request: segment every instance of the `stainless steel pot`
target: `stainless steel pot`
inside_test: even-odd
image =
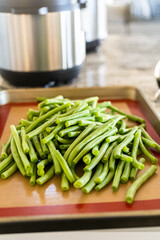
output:
[[[106,38],[107,34],[107,15],[106,0],[87,0],[86,9],[83,11],[85,11],[85,15],[86,21],[85,19],[86,25],[85,24],[86,32],[86,46],[88,51],[92,50],[91,51],[96,49],[100,44],[102,40]]]
[[[13,84],[24,85],[43,85],[52,80],[57,81],[67,81],[77,76],[85,59],[85,42],[84,31],[82,28],[80,4],[75,0],[20,0],[2,0],[0,3],[0,72],[4,78]]]

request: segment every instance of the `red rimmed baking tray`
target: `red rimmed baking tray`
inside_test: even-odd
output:
[[[147,183],[143,185],[141,190],[137,194],[134,202],[131,206],[125,203],[125,194],[131,182],[120,186],[118,192],[113,193],[110,185],[99,192],[93,191],[88,195],[83,193],[78,189],[70,188],[69,192],[61,192],[60,185],[60,177],[55,177],[42,186],[29,186],[29,179],[21,176],[18,172],[8,179],[4,180],[0,179],[0,233],[20,232],[49,231],[85,229],[111,228],[120,227],[153,226],[160,225],[160,168],[157,172]],[[160,118],[153,110],[143,95],[138,89],[130,87],[108,87],[98,88],[93,88],[64,88],[42,89],[25,89],[2,91],[0,93],[0,131],[1,143],[7,140],[10,133],[9,126],[12,124],[17,124],[20,119],[26,116],[26,112],[31,107],[36,109],[37,105],[35,101],[36,97],[53,97],[60,94],[71,99],[81,99],[92,96],[99,96],[100,100],[111,100],[115,106],[128,113],[132,113],[144,117],[147,124],[147,130],[152,137],[160,144]],[[146,162],[146,168],[150,166],[150,162]],[[160,155],[155,153],[156,156],[160,159]]]

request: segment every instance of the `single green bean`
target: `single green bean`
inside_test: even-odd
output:
[[[9,140],[4,144],[2,144],[2,148],[1,155],[2,159],[4,159],[8,157],[8,150],[10,146],[12,137],[12,135],[10,135]]]
[[[53,164],[49,169],[45,174],[45,175],[42,176],[37,179],[36,182],[37,184],[41,185],[48,181],[49,180],[54,176],[54,171],[55,169]]]
[[[136,175],[139,169],[135,167],[134,166],[131,170],[130,175],[130,179],[133,180],[136,178]],[[145,162],[145,158],[141,158],[140,157],[139,162],[144,164]]]
[[[104,163],[108,161],[113,150],[118,144],[117,142],[113,142],[106,151],[102,159],[102,163],[103,161]]]
[[[150,136],[145,130],[142,126],[141,129],[143,136],[151,141],[152,141],[156,144],[156,148],[159,152],[160,150],[160,145],[153,140]]]
[[[151,154],[145,147],[141,139],[140,140],[140,148],[145,155],[150,159],[153,164],[154,164],[158,163],[158,159]]]
[[[109,159],[109,168],[111,171],[115,171],[116,167],[116,160],[114,156],[114,151],[112,151],[112,152]]]
[[[57,126],[51,126],[49,127],[48,127],[45,129],[48,134],[52,132],[55,128]]]
[[[117,191],[120,183],[121,177],[125,162],[120,160],[116,169],[114,179],[113,177],[112,189],[114,192]]]
[[[83,131],[73,131],[75,132],[70,132],[68,133],[68,137],[74,138],[78,136],[79,136],[79,134]]]
[[[61,190],[64,191],[68,191],[69,189],[69,182],[65,174],[64,175],[64,171],[62,174],[61,183]]]
[[[151,176],[156,172],[157,168],[155,165],[150,165],[152,166],[143,173],[143,174],[138,177],[136,181],[134,181],[134,182],[130,187],[127,192],[126,197],[126,201],[129,205],[130,204],[133,202],[134,198],[135,195],[137,191]]]
[[[33,164],[31,165],[33,170],[32,169],[33,172],[30,178],[30,185],[33,185],[31,186],[35,185],[36,181],[36,176],[37,178],[36,173],[36,164],[35,163],[31,163]]]
[[[73,184],[75,188],[81,188],[86,185],[89,181],[91,177],[92,173],[92,169],[91,171],[86,171],[88,172],[85,171],[81,178],[80,178],[73,183],[75,184]]]
[[[130,175],[131,169],[131,163],[129,162],[125,162],[125,164],[123,172],[121,178],[121,183],[126,183],[128,180]]]
[[[116,136],[111,136],[107,138],[106,137],[106,142],[111,143],[111,142],[115,142],[115,141],[119,140],[119,135],[114,135]]]
[[[64,129],[59,132],[59,136],[62,137],[66,136],[68,133],[72,132],[83,129],[81,128],[77,125],[70,127]]]
[[[126,146],[125,145],[122,149],[123,152],[125,153],[129,153],[130,151],[130,149]]]
[[[69,149],[67,148],[71,145],[69,144],[63,144],[58,147],[63,150],[64,149]]]
[[[44,153],[44,154],[48,154],[49,152],[49,150],[47,146],[43,141],[44,137],[42,132],[41,134],[40,132],[39,137],[42,150]]]
[[[107,148],[108,148],[109,144],[105,142],[104,142],[100,148],[99,155],[94,157],[91,162],[91,163],[85,166],[83,170],[86,171],[91,171],[99,162],[102,158],[105,153]]]
[[[22,125],[23,126],[28,127],[32,122],[22,118],[20,122]]]
[[[57,133],[64,127],[63,123],[59,124],[58,124],[54,130],[42,140],[43,143],[47,143],[54,138]]]
[[[72,183],[76,180],[75,179],[66,161],[58,150],[54,150],[54,153],[57,160],[61,166],[66,176],[71,183]]]
[[[17,149],[14,139],[12,137],[11,144],[11,150],[13,158],[15,162],[16,163],[19,170],[23,176],[26,176],[26,171],[25,170],[22,162]]]
[[[14,139],[17,147],[17,149],[23,164],[26,171],[30,169],[30,163],[27,157],[24,153],[21,145],[20,138],[16,129],[14,125],[11,125],[10,128]]]
[[[37,162],[38,160],[38,158],[32,143],[30,139],[28,139],[29,151],[29,155],[31,163],[32,162]]]
[[[73,141],[73,139],[68,139],[62,138],[57,134],[56,133],[55,137],[57,140],[58,141],[61,143],[66,144],[71,144]]]
[[[83,162],[87,164],[90,164],[91,161],[93,156],[92,153],[90,153],[86,154],[83,158]]]
[[[114,176],[115,172],[114,171],[110,171],[104,180],[94,188],[96,189],[94,190],[98,191],[105,187],[106,185],[110,183]]]
[[[96,176],[98,177],[95,178],[95,183],[99,183],[98,184],[102,182],[103,182],[103,181],[106,177],[108,173],[109,169],[109,165],[108,160],[104,165],[100,174]]]
[[[121,160],[127,162],[133,162],[133,158],[132,157],[125,154],[121,154],[120,157]]]
[[[141,138],[144,144],[150,147],[155,148],[156,148],[157,144],[155,142],[143,137]]]
[[[41,159],[42,159],[46,158],[46,154],[42,151],[41,145],[39,141],[38,136],[35,136],[32,138],[33,144]]]
[[[105,101],[101,103],[98,103],[98,107],[103,108],[103,107],[107,107],[111,105],[111,102],[109,101]]]
[[[15,162],[10,168],[1,174],[1,178],[4,179],[8,178],[9,177],[14,174],[17,170],[17,166]]]
[[[101,163],[100,162],[97,166],[96,170],[93,176],[87,184],[88,185],[85,185],[82,189],[82,190],[84,193],[88,193],[92,191],[92,190],[95,186],[96,184],[95,179],[97,179],[97,178],[101,173],[103,168],[103,164]]]
[[[26,137],[25,128],[23,127],[22,126],[21,131],[22,143],[22,147],[25,154],[27,154],[29,152],[29,148]]]
[[[98,145],[94,147],[93,146],[92,153],[94,156],[98,156],[99,154],[99,145]]]

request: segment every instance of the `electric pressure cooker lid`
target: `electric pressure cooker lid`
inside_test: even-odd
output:
[[[76,0],[0,0],[0,12],[10,13],[23,14],[45,14],[48,12],[56,12],[63,11],[72,10],[77,7],[80,7],[80,1]]]

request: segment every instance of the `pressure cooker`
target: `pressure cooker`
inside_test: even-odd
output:
[[[51,81],[61,82],[62,81],[68,81],[76,77],[79,73],[85,59],[85,34],[82,26],[81,11],[81,5],[80,1],[74,0],[5,0],[1,0],[0,3],[0,73],[6,80],[12,84],[20,86],[37,86],[44,85]]]

